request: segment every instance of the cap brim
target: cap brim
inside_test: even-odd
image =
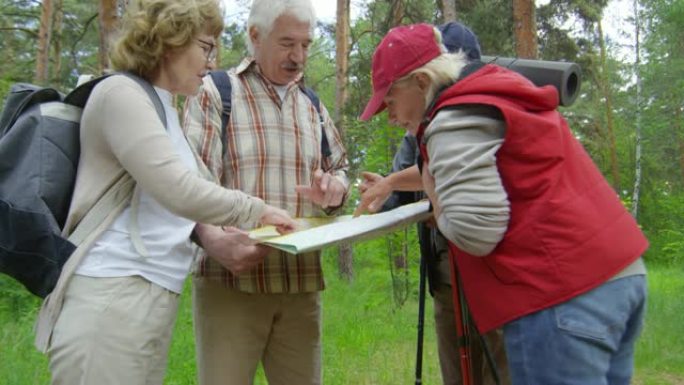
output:
[[[363,112],[359,118],[362,121],[367,121],[375,115],[385,109],[384,97],[388,91],[389,87],[379,90],[374,91],[373,95],[370,100],[367,104]]]

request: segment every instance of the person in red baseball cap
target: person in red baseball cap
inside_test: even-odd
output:
[[[373,94],[360,118],[365,121],[387,108],[390,123],[402,127],[417,138],[421,155],[418,170],[397,173],[391,185],[396,190],[424,190],[432,203],[437,227],[448,240],[450,259],[457,267],[471,314],[480,334],[502,326],[512,384],[543,385],[629,384],[633,370],[634,346],[642,326],[646,299],[646,270],[641,257],[649,245],[638,226],[574,135],[557,109],[559,97],[553,86],[538,87],[522,76],[499,66],[481,63],[464,49],[450,54],[443,45],[441,33],[431,24],[417,24],[391,29],[374,52],[372,66]],[[387,185],[366,189],[356,213],[377,210],[386,196]]]
[[[463,353],[467,355],[470,367],[469,378],[473,384],[484,385],[509,385],[509,381],[502,328],[498,328],[484,335],[479,335],[471,322],[465,322],[463,329],[469,337],[467,346],[459,342],[463,340],[455,327],[456,323],[452,284],[447,241],[435,227],[433,221],[418,224],[417,230],[421,253],[421,259],[425,261],[429,291],[433,299],[434,317],[434,329],[436,333],[439,363],[443,385],[465,385],[471,383],[464,379],[461,364]],[[373,187],[383,189],[390,196],[381,206],[380,211],[390,210],[398,206],[419,200],[425,196],[423,192],[394,191],[391,181],[404,169],[413,168],[416,185],[422,186],[416,164],[418,153],[418,146],[415,136],[406,133],[394,157],[391,175],[385,176],[371,172],[361,172],[363,182],[358,186],[363,195],[364,191]],[[452,21],[438,26],[441,33],[443,42],[449,52],[463,51],[469,60],[480,60],[481,54],[478,39],[472,31],[461,23]],[[465,310],[461,318],[467,320],[468,314]]]

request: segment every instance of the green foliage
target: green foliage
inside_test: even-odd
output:
[[[513,29],[513,22],[511,8],[511,2],[507,0],[487,0],[483,1],[473,2],[473,7],[469,8],[466,12],[462,12],[458,20],[469,26],[478,37],[483,54],[487,55],[509,57],[514,57],[515,50],[512,31]],[[495,17],[496,23],[491,22],[493,15],[498,15]]]
[[[99,66],[97,57],[99,37],[97,18],[98,2],[83,2],[75,0],[63,0],[62,28],[53,32],[49,64],[49,83],[62,91],[70,90],[75,84],[79,74],[99,74]],[[33,82],[35,66],[35,58],[40,20],[41,3],[36,1],[14,0],[0,0],[0,7],[7,16],[0,19],[0,50],[3,54],[3,58],[0,62],[0,71],[3,80],[9,83],[22,82]]]
[[[681,26],[684,21],[684,2],[673,0],[661,0],[648,3],[652,6],[644,10],[645,18],[644,22],[651,32],[646,36],[644,45],[648,60],[640,68],[643,79],[644,101],[641,107],[643,111],[644,133],[646,140],[644,148],[648,158],[649,183],[656,192],[662,188],[681,191],[684,181],[683,158],[684,160],[684,106],[682,102],[684,98],[684,44],[682,39]]]
[[[0,78],[0,99],[1,105],[4,105],[6,95],[9,93],[10,88],[13,83],[8,79],[6,79]]]
[[[19,81],[28,81],[32,79],[33,75],[32,71],[35,66],[35,57],[34,52],[37,40],[40,15],[40,4],[32,1],[20,1],[0,0],[0,8],[3,16],[0,20],[0,50],[4,59],[0,61],[0,72],[3,82],[12,83]]]
[[[644,195],[641,208],[641,223],[646,224],[642,227],[650,242],[650,247],[646,255],[648,261],[673,266],[682,266],[684,262],[684,220],[684,195],[681,191],[674,193],[667,186],[663,186],[659,189],[655,189]]]
[[[220,64],[222,68],[230,68],[239,64],[243,57],[247,54],[246,37],[244,27],[239,23],[233,22],[226,25],[222,36],[221,37],[221,45],[222,47]]]

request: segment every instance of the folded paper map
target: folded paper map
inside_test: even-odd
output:
[[[395,209],[381,213],[361,216],[354,218],[350,215],[321,218],[317,217],[309,218],[297,218],[298,228],[296,232],[280,236],[273,226],[267,226],[250,231],[250,237],[266,245],[294,254],[317,250],[344,242],[365,240],[378,237],[413,223],[428,219],[430,215],[428,201],[421,201],[411,204],[401,206]]]

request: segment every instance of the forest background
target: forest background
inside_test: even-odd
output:
[[[582,67],[581,93],[573,106],[560,108],[570,126],[648,236],[651,245],[645,256],[649,269],[649,308],[645,330],[637,348],[635,384],[684,384],[684,267],[684,0],[620,0],[617,7],[608,0],[552,0],[541,3],[525,0],[353,0],[354,18],[350,18],[350,0],[336,0],[336,17],[320,21],[305,73],[307,84],[318,92],[344,134],[354,180],[363,169],[386,173],[404,131],[390,126],[383,116],[362,124],[356,118],[370,95],[370,65],[373,49],[392,26],[417,22],[439,23],[458,19],[475,30],[485,55],[576,62]],[[387,384],[412,383],[415,352],[419,253],[413,229],[408,229],[377,240],[326,250],[324,260],[329,285],[324,295],[324,373],[326,384]],[[0,0],[0,97],[4,97],[15,82],[50,84],[65,92],[73,88],[79,74],[99,74],[107,67],[106,48],[126,0]],[[0,274],[0,377],[3,384],[44,384],[48,382],[46,359],[31,347],[32,327],[39,301],[12,280]],[[194,351],[189,299],[186,294],[174,335],[167,384],[195,384]],[[220,68],[233,66],[246,54],[244,28],[248,0],[233,0],[238,6],[227,11],[225,32],[221,38]],[[440,382],[428,303],[424,383]],[[613,30],[604,25],[609,4],[617,11],[618,28]],[[352,210],[359,193],[354,191],[347,210]],[[261,373],[256,383],[265,383]]]

